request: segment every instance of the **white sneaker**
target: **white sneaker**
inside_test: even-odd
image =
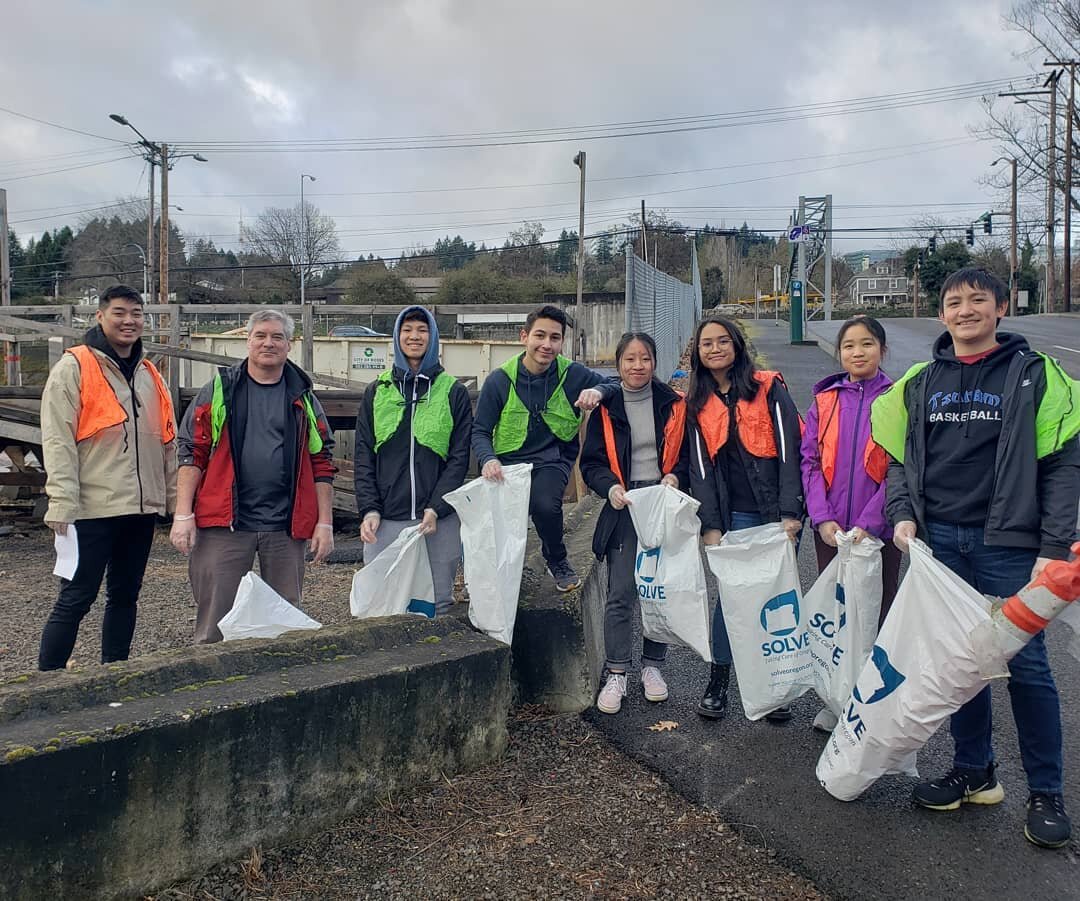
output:
[[[644,666],[641,673],[641,679],[646,699],[651,702],[660,702],[668,699],[668,687],[659,669],[652,666]]]
[[[626,694],[627,678],[624,673],[609,673],[606,682],[599,693],[596,705],[601,712],[608,714],[615,714],[620,711],[622,700]]]
[[[814,729],[821,732],[830,733],[834,730],[838,722],[838,716],[826,707],[821,709],[815,717],[812,724]]]

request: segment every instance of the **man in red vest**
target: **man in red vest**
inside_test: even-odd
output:
[[[158,371],[143,355],[141,340],[144,324],[142,297],[129,286],[115,285],[100,295],[96,326],[87,332],[83,344],[67,351],[51,371],[41,398],[41,429],[49,503],[44,522],[61,537],[74,529],[78,548],[78,563],[71,579],[62,578],[59,596],[43,632],[39,654],[40,670],[64,669],[75,645],[80,622],[96,598],[106,573],[106,606],[102,622],[102,663],[128,659],[135,626],[137,600],[154,534],[155,516],[171,513],[175,507],[176,425],[170,398]]]

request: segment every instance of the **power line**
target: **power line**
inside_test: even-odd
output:
[[[242,140],[176,140],[169,142],[188,150],[203,149],[217,153],[354,152],[481,148],[648,136],[767,124],[912,107],[974,98],[1014,83],[1014,79],[999,79],[951,86],[798,106],[766,108],[671,119],[640,120],[636,122],[548,129],[387,138]],[[1034,76],[1026,75],[1020,81],[1031,81]]]
[[[127,144],[128,142],[115,138],[101,135],[89,132],[63,125],[39,118],[4,107],[0,107],[0,111],[8,114],[14,116],[64,131],[84,136],[119,144]]]

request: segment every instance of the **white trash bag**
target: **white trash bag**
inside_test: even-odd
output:
[[[916,539],[910,542],[910,565],[883,628],[816,766],[816,776],[829,793],[840,800],[854,800],[881,775],[899,772],[915,775],[915,756],[946,719],[985,686],[986,653],[977,638],[990,624],[991,602],[935,558],[927,545]]]
[[[253,571],[249,571],[241,580],[232,608],[217,624],[225,641],[254,638],[276,638],[289,631],[320,629],[321,624],[309,617],[276,592]]]
[[[498,483],[480,477],[445,495],[444,500],[455,508],[460,520],[464,559],[464,575],[469,594],[469,617],[475,628],[508,645],[512,643],[526,547],[532,464],[516,464],[502,467],[504,480]]]
[[[638,547],[635,563],[635,580],[640,601],[643,635],[650,640],[689,647],[709,663],[712,659],[710,644],[710,611],[704,572],[698,542],[701,525],[697,515],[699,502],[670,486],[658,485],[628,491],[626,495],[631,504],[628,509],[638,537]]]
[[[760,526],[726,533],[720,545],[707,547],[708,564],[718,578],[720,598],[745,715],[753,721],[807,692],[812,685],[810,652],[794,545],[778,522]]]
[[[393,542],[354,575],[350,596],[350,609],[353,616],[359,619],[412,613],[431,618],[435,617],[435,596],[426,540],[417,524],[403,529]]]
[[[851,533],[839,531],[836,535],[838,553],[804,596],[803,606],[812,663],[812,687],[835,715],[840,715],[869,656],[877,635],[882,597],[882,542],[868,535],[856,544]]]

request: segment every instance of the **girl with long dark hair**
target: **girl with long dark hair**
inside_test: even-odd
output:
[[[719,316],[703,319],[696,327],[691,344],[691,370],[687,406],[690,465],[690,494],[698,500],[704,544],[717,545],[725,532],[753,527],[769,522],[780,522],[791,539],[796,541],[802,526],[803,502],[799,453],[802,421],[780,373],[757,369],[743,333],[735,321]],[[713,662],[709,682],[697,709],[703,717],[718,719],[726,714],[732,655],[720,601],[717,597],[712,630]],[[766,715],[771,722],[785,722],[792,717],[786,705]]]

